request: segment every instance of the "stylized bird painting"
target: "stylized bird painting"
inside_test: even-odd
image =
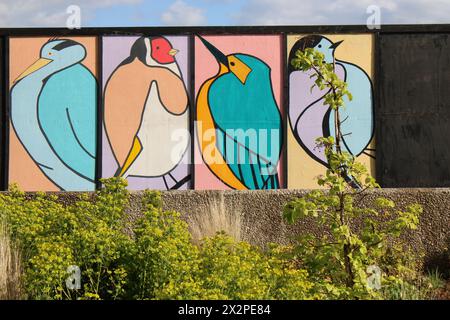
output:
[[[268,65],[254,56],[239,53],[231,54],[227,56],[202,37],[198,36],[204,45],[216,59],[219,64],[219,70],[217,74],[204,82],[199,90],[197,97],[197,122],[201,123],[203,133],[198,136],[203,159],[209,168],[219,179],[230,187],[236,189],[278,189],[280,185],[277,169],[281,151],[283,138],[282,122],[280,112],[274,97],[271,80],[271,71]]]
[[[178,180],[170,173],[182,160],[190,144],[189,135],[189,125],[188,96],[180,70],[175,57],[177,51],[165,37],[141,37],[133,44],[130,55],[113,72],[106,85],[104,97],[104,121],[106,133],[118,167],[116,175],[125,178],[129,177],[162,178],[167,189],[177,189],[183,185],[189,180],[190,176]]]
[[[39,59],[22,73],[14,82],[11,92],[11,120],[13,129],[27,152],[47,178],[62,190],[81,191],[94,190],[95,186],[97,86],[95,77],[82,63],[87,53],[85,47],[76,41],[65,39],[52,39],[42,47]]]
[[[315,87],[311,90],[315,80],[309,77],[314,73],[295,70],[291,62],[298,50],[302,51],[308,48],[314,48],[322,53],[326,62],[331,63],[335,62],[335,71],[339,78],[347,82],[349,90],[354,98],[350,102],[346,96],[344,101],[345,107],[340,110],[342,137],[342,150],[348,152],[356,157],[363,153],[373,157],[368,148],[374,133],[373,92],[371,80],[364,70],[352,63],[336,59],[335,50],[343,41],[334,43],[325,37],[318,35],[310,35],[302,38],[296,42],[289,54],[289,117],[294,136],[303,149],[315,160],[327,166],[327,161],[323,148],[316,147],[316,138],[324,136],[335,136],[335,116],[331,109],[324,106],[324,96],[329,92],[325,89],[321,90]]]

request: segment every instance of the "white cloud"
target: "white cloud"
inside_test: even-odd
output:
[[[65,10],[71,5],[78,5],[81,9],[82,23],[94,15],[94,10],[111,6],[125,4],[137,4],[142,2],[142,0],[47,0],[43,1],[31,0],[0,0],[0,27],[36,27],[34,26],[46,27],[65,26],[68,15]]]
[[[201,25],[206,24],[206,18],[204,14],[204,10],[202,9],[191,6],[182,0],[177,0],[169,6],[168,10],[161,15],[161,20],[164,24],[169,25],[185,26],[190,25]]]
[[[371,5],[378,5],[381,9],[381,24],[387,24],[402,23],[406,24],[423,23],[450,23],[450,0],[333,0],[304,0],[300,1],[284,0],[249,0],[240,12],[234,15],[236,24],[251,25],[293,25],[328,24],[365,24],[367,19],[366,8]]]
[[[229,24],[240,25],[296,25],[319,24],[365,24],[367,19],[366,8],[370,5],[378,5],[381,9],[381,23],[385,24],[394,23],[450,23],[450,0],[220,0],[203,0],[194,6],[187,0],[172,0],[170,5],[164,13],[158,13],[162,23],[168,25],[207,25],[206,7],[219,8],[225,1],[227,10],[219,14],[230,17]],[[46,27],[65,26],[67,17],[66,8],[70,5],[77,5],[81,7],[82,21],[82,27],[94,18],[96,10],[116,5],[129,5],[145,3],[153,10],[157,7],[152,5],[153,1],[141,0],[0,0],[0,27]],[[236,3],[235,10],[240,12],[229,13],[230,3]],[[213,24],[217,24],[212,17],[208,20]]]

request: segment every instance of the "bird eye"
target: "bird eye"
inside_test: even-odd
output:
[[[235,63],[233,62],[230,63],[231,66],[235,66]]]
[[[318,48],[321,48],[323,46],[320,44],[319,43]]]
[[[50,52],[47,54],[50,56],[53,54]]]
[[[161,48],[158,46],[155,48],[158,50]]]

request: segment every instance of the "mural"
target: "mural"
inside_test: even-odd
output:
[[[207,40],[198,35],[196,41],[196,60],[200,70],[208,66],[207,72],[199,72],[199,76],[196,80],[197,91],[196,114],[198,142],[202,160],[211,172],[221,184],[207,182],[212,179],[206,175],[201,165],[197,166],[196,189],[212,189],[229,187],[235,189],[275,189],[280,187],[280,178],[278,173],[283,137],[282,119],[279,107],[279,86],[277,92],[278,102],[275,96],[271,72],[279,75],[280,71],[276,51],[281,39],[277,37],[255,36],[208,37]],[[204,59],[205,54],[209,55],[214,59]],[[275,57],[269,54],[275,50]],[[252,46],[254,50],[247,50]]]
[[[235,35],[205,36],[195,35],[195,52],[188,52],[188,36],[107,36],[102,38],[103,119],[97,119],[96,37],[73,37],[61,39],[10,37],[10,104],[9,183],[17,182],[25,191],[94,190],[96,174],[96,139],[97,121],[102,121],[102,177],[120,176],[128,180],[129,188],[134,190],[151,189],[277,189],[284,185],[282,165],[282,146],[286,143],[288,188],[310,188],[316,186],[314,177],[326,171],[327,162],[323,151],[315,145],[315,138],[335,134],[334,114],[323,105],[324,90],[312,89],[310,74],[294,70],[290,63],[287,67],[289,106],[287,117],[290,127],[285,138],[283,127],[282,37],[278,35]],[[375,174],[375,154],[372,73],[374,39],[372,34],[330,35],[288,35],[286,57],[289,62],[297,50],[315,48],[323,53],[327,62],[335,62],[337,74],[347,82],[353,97],[342,111],[343,148],[355,156]],[[190,114],[188,92],[190,78],[188,62],[195,59],[195,113],[194,165],[190,164]],[[195,178],[190,172],[195,166]]]
[[[23,190],[30,191],[40,190],[45,191],[55,190],[84,191],[95,189],[95,177],[97,88],[94,74],[95,38],[50,39],[46,38],[11,38],[10,43],[10,68],[11,90],[10,94],[11,108],[10,112],[11,118],[9,176],[9,181],[18,183]]]
[[[187,44],[187,37],[159,37],[103,37],[103,43],[104,103],[103,173],[103,177],[119,176],[127,179],[131,189],[139,190],[148,188],[155,189],[185,189],[189,187],[190,176],[188,160],[190,148],[188,97],[186,89],[188,76],[187,63],[188,59]]]
[[[366,157],[366,159],[358,159],[374,170],[374,165],[373,161],[375,152],[373,145],[374,126],[373,93],[371,78],[372,58],[372,35],[327,36],[317,35],[309,35],[305,36],[288,36],[288,46],[289,50],[288,61],[289,91],[289,120],[291,129],[288,146],[288,156],[289,170],[288,174],[289,188],[306,188],[314,186],[314,176],[324,173],[327,163],[323,148],[318,148],[315,142],[316,138],[323,136],[335,136],[335,122],[334,113],[324,105],[324,97],[327,93],[326,89],[322,90],[315,87],[311,90],[315,80],[310,77],[313,72],[303,72],[294,69],[290,62],[295,56],[295,52],[307,48],[314,48],[323,53],[327,63],[335,63],[335,71],[339,77],[348,83],[348,89],[352,94],[353,98],[350,102],[345,96],[345,108],[340,111],[342,134],[342,149],[357,157]],[[299,152],[295,146],[295,142],[301,147],[303,152]],[[317,164],[325,166],[317,169]],[[317,163],[312,165],[311,160]]]

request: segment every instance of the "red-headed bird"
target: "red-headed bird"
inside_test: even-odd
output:
[[[189,146],[188,97],[179,67],[175,59],[176,50],[166,38],[160,37],[140,37],[133,45],[129,57],[122,62],[112,74],[108,81],[105,89],[104,104],[104,120],[107,136],[118,165],[116,176],[127,177],[163,177],[168,174],[180,163]]]

